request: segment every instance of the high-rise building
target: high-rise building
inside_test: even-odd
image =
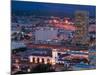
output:
[[[75,32],[74,43],[79,44],[87,44],[88,40],[88,28],[89,20],[88,22],[89,14],[87,11],[76,11],[75,14],[75,23],[76,31]]]

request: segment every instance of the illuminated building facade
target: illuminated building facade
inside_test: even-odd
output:
[[[56,58],[58,57],[57,50],[58,49],[52,49],[54,50],[49,50],[49,54],[47,50],[43,51],[34,51],[34,54],[30,56],[29,55],[29,59],[30,63],[44,63],[45,64],[49,63],[50,64],[55,65],[57,61]]]

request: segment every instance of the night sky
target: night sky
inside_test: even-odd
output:
[[[35,13],[33,14],[47,15],[45,14],[50,15],[56,16],[54,15],[58,15],[62,16],[61,15],[63,16],[72,15],[70,16],[74,15],[75,11],[80,10],[84,11],[88,11],[90,16],[95,16],[96,11],[95,13],[96,7],[96,6],[82,5],[78,5],[66,4],[62,4],[50,3],[32,2],[18,1],[12,1],[12,8],[11,6],[13,12],[14,11],[19,11],[17,10],[24,11],[29,11],[27,12],[31,11]]]

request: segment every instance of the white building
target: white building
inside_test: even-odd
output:
[[[43,51],[43,50],[38,52],[35,52],[35,54],[33,54],[33,55],[29,56],[29,60],[31,63],[45,63],[45,64],[50,63],[50,64],[55,65],[57,61],[58,54],[56,49],[53,49],[53,50],[49,50],[49,53],[48,53],[48,51]],[[41,52],[43,53],[41,54]],[[50,54],[49,54],[50,53]],[[42,56],[41,56],[42,55]]]

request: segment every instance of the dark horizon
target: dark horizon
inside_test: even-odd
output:
[[[52,3],[37,2],[33,2],[23,1],[12,1],[12,8],[11,6],[12,12],[20,11],[31,12],[37,15],[44,15],[59,16],[73,16],[76,10],[79,11],[88,11],[89,12],[89,16],[95,17],[96,11],[96,6],[93,6],[89,5],[91,6],[87,5],[81,5],[67,4]]]

